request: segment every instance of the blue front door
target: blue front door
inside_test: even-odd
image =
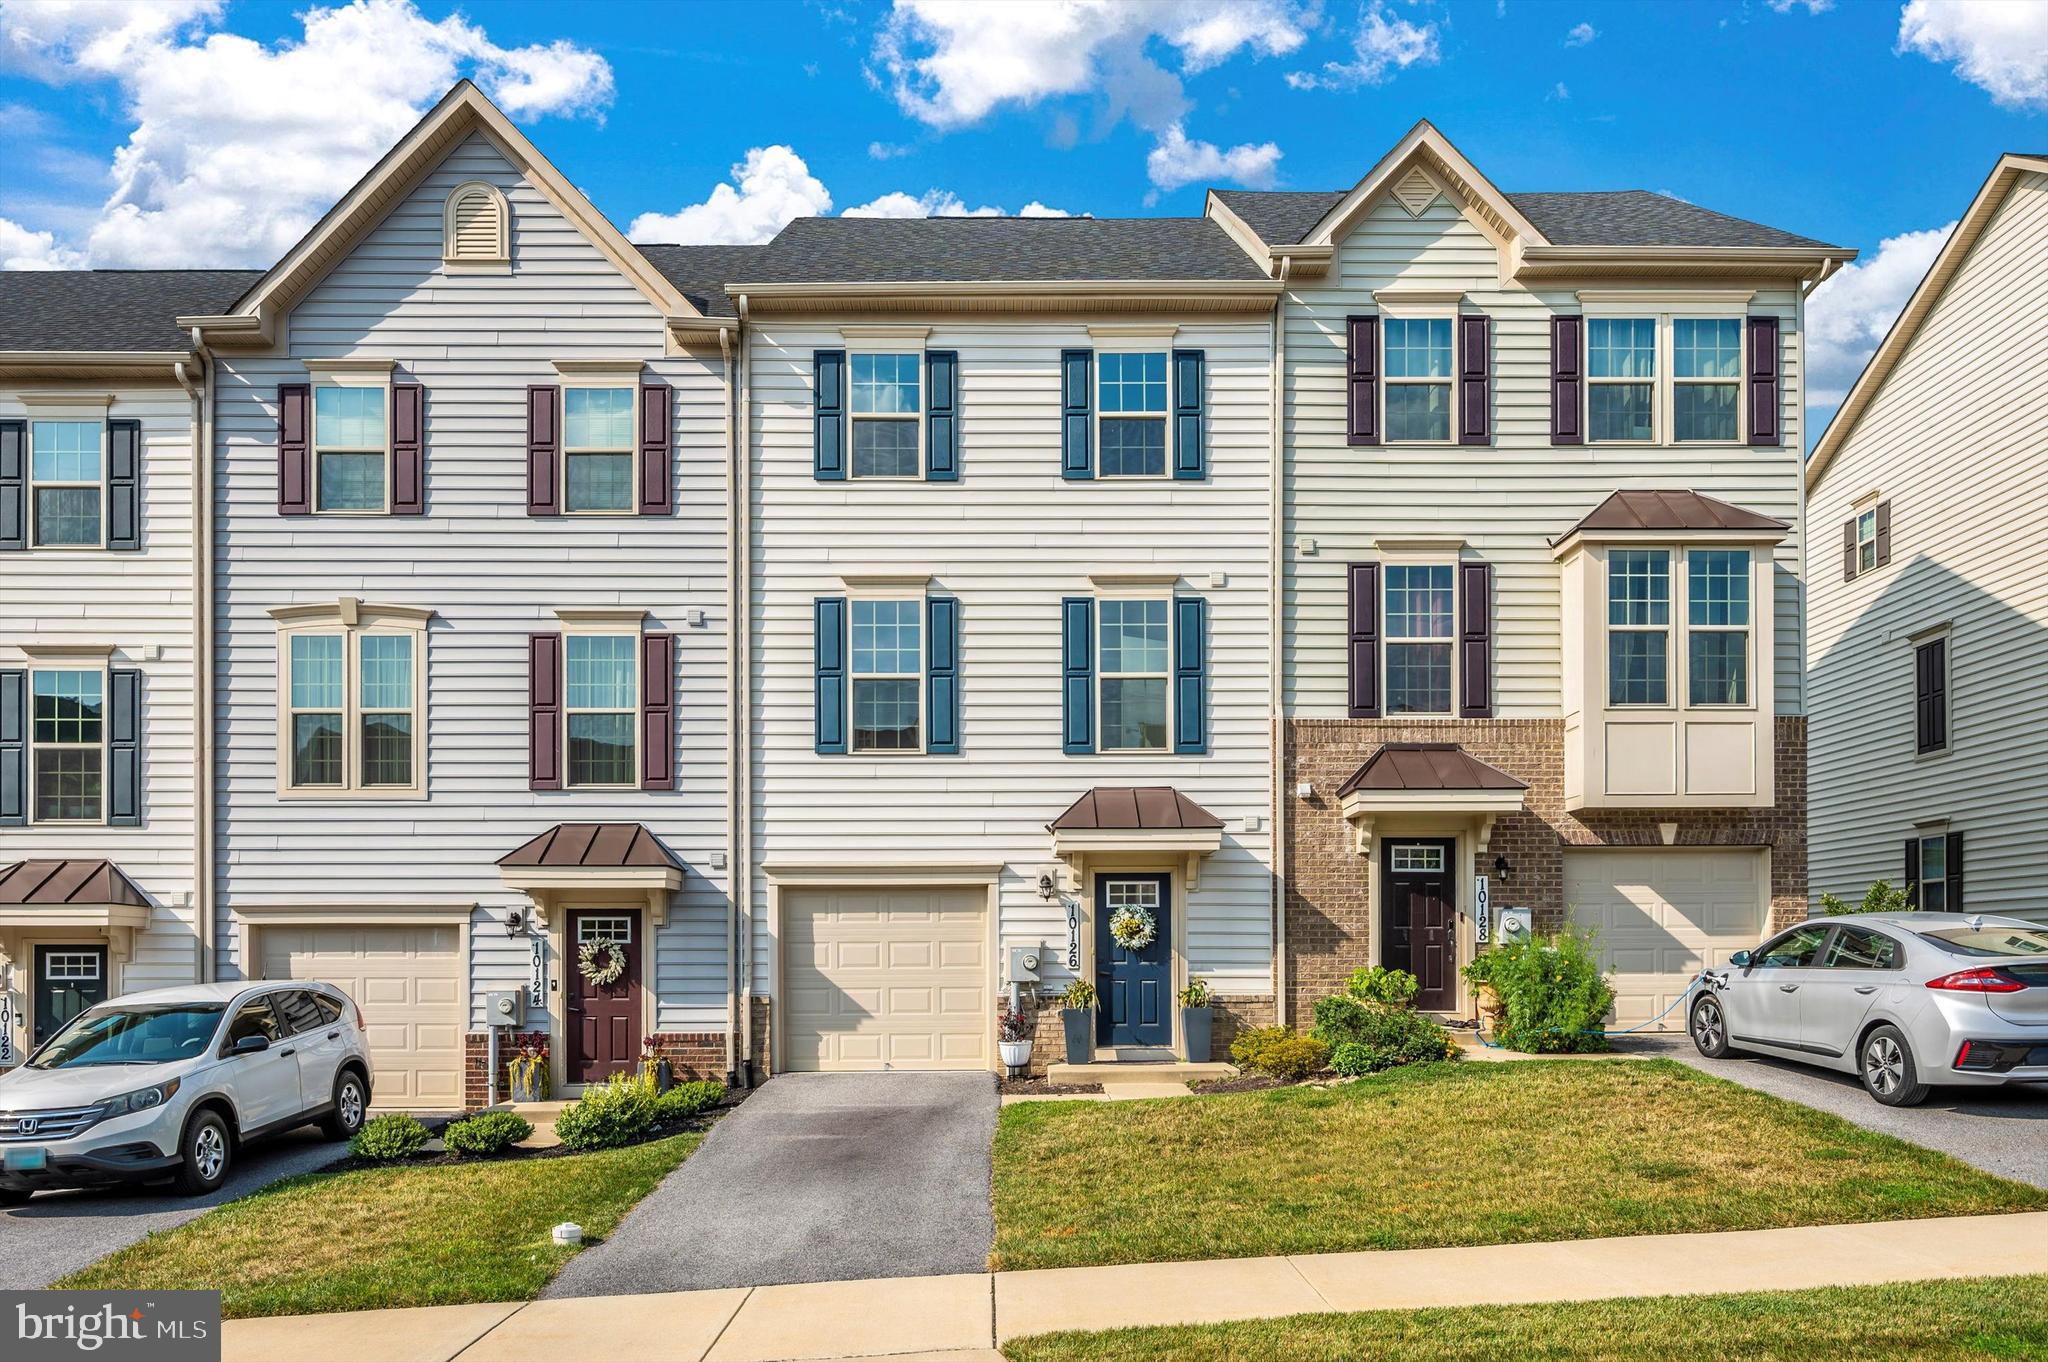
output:
[[[1109,1046],[1165,1047],[1171,1045],[1172,986],[1169,913],[1170,876],[1162,874],[1098,876],[1095,903],[1097,968],[1099,992],[1098,1043]],[[1152,918],[1152,939],[1134,950],[1117,944],[1109,925],[1120,908]]]

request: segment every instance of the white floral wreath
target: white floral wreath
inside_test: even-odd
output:
[[[626,954],[617,942],[598,941],[583,943],[578,950],[578,972],[589,982],[599,987],[606,987],[618,981],[626,970]]]
[[[1124,949],[1133,951],[1142,950],[1156,939],[1157,924],[1153,914],[1142,906],[1126,905],[1118,908],[1110,917],[1109,928],[1113,940]]]

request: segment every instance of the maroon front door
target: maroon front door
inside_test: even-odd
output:
[[[1390,841],[1384,844],[1386,903],[1383,959],[1389,968],[1407,969],[1421,984],[1413,1005],[1423,1010],[1450,1011],[1456,1007],[1456,935],[1452,867],[1455,849],[1453,841]]]
[[[567,924],[569,948],[566,1077],[569,1083],[602,1083],[614,1074],[632,1072],[637,1065],[641,1043],[642,979],[642,914],[637,910],[593,909],[571,911]],[[624,970],[615,981],[600,985],[587,976],[582,966],[584,946],[598,947],[596,963],[602,969],[610,945],[616,945],[624,957]]]

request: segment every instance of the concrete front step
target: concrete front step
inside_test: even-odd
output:
[[[1086,1064],[1054,1063],[1048,1067],[1048,1081],[1055,1084],[1100,1084],[1104,1087],[1130,1085],[1157,1086],[1232,1077],[1239,1071],[1228,1063],[1148,1062],[1098,1061]]]

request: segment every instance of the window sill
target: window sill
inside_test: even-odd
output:
[[[424,802],[429,797],[425,789],[407,788],[350,789],[341,787],[323,787],[315,788],[281,787],[278,791],[279,798],[299,802]]]

